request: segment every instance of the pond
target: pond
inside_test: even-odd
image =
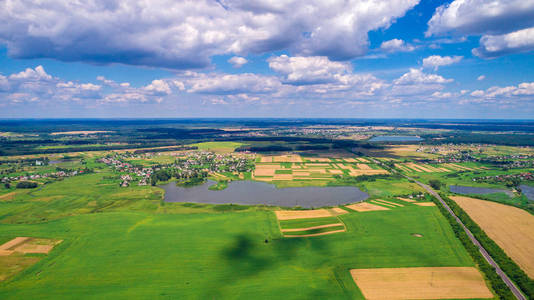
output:
[[[204,184],[186,188],[177,186],[174,182],[159,186],[165,190],[164,202],[171,202],[201,203],[218,204],[234,204],[251,205],[262,204],[272,206],[278,206],[291,207],[298,206],[306,208],[314,208],[326,206],[334,206],[363,201],[368,198],[368,194],[355,187],[348,186],[332,187],[295,187],[278,189],[275,185],[263,182],[249,181],[234,181],[229,183],[227,189],[215,191],[207,189],[216,182],[213,181],[208,181]]]
[[[423,139],[417,136],[389,136],[386,135],[382,136],[375,136],[368,141],[373,142],[408,142],[419,141],[423,140]]]
[[[511,191],[504,189],[489,188],[477,187],[463,186],[451,185],[450,187],[450,191],[455,193],[462,194],[489,194],[500,193],[504,193],[511,197],[513,197],[513,193]]]
[[[534,201],[534,187],[532,186],[524,185],[520,185],[519,187],[524,195],[526,196],[528,200],[533,201]]]

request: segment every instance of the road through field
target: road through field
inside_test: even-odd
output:
[[[468,236],[491,266],[495,268],[496,273],[501,277],[504,282],[509,288],[517,299],[522,300],[527,300],[527,298],[522,294],[520,290],[510,279],[493,259],[490,255],[458,217],[455,214],[452,210],[440,196],[439,194],[434,191],[431,187],[409,177],[407,177],[415,182],[439,200],[440,202],[446,209],[456,220],[462,227]]]
[[[522,300],[527,300],[520,290],[505,273],[493,259],[490,255],[475,237],[440,196],[437,192],[434,191],[431,187],[408,176],[402,175],[406,178],[413,181],[423,188],[432,195],[437,198],[440,202],[446,209],[455,219],[465,231],[469,238],[478,249],[491,266],[494,267],[496,272],[502,279],[517,299]],[[373,159],[377,163],[381,164],[381,163]],[[396,172],[393,169],[392,172]]]

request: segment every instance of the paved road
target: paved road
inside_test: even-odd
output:
[[[479,250],[483,256],[488,262],[492,266],[494,267],[496,272],[502,279],[517,299],[522,300],[529,300],[521,292],[519,288],[515,285],[493,259],[490,255],[470,231],[456,215],[443,199],[442,199],[438,193],[434,191],[431,187],[420,182],[412,178],[402,174],[401,175],[413,181],[422,187],[428,192],[438,199],[440,202],[453,217],[464,230],[470,239],[473,243]],[[374,162],[381,165],[385,167],[382,163],[378,161],[373,159]],[[390,170],[396,173],[399,173],[394,170]]]
[[[522,294],[520,290],[510,279],[502,270],[490,255],[458,217],[455,214],[452,210],[447,204],[431,187],[409,177],[405,176],[407,178],[412,180],[423,188],[439,200],[440,202],[446,209],[456,220],[462,227],[470,239],[473,243],[479,250],[488,263],[495,268],[497,274],[501,277],[504,282],[512,292],[517,299],[522,300],[527,300],[527,298]]]

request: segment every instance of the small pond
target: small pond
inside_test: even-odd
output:
[[[368,194],[355,187],[348,186],[332,187],[295,187],[278,189],[275,185],[263,182],[249,181],[234,181],[229,183],[227,189],[216,191],[207,189],[216,182],[213,181],[208,181],[204,184],[186,188],[177,186],[174,182],[159,186],[165,190],[164,202],[171,202],[201,203],[218,204],[233,204],[252,205],[261,204],[273,206],[280,206],[289,207],[300,206],[306,208],[314,208],[326,206],[334,206],[362,201],[368,198]]]
[[[524,195],[526,196],[528,200],[533,201],[534,201],[534,187],[532,186],[524,185],[520,185],[519,187]]]
[[[375,136],[368,141],[373,142],[407,142],[418,141],[422,141],[423,139],[417,136],[389,136],[386,135],[382,136]]]
[[[455,193],[462,194],[489,194],[500,193],[504,193],[511,197],[513,197],[513,193],[511,191],[504,189],[489,188],[477,187],[463,186],[451,185],[450,187],[450,191]]]

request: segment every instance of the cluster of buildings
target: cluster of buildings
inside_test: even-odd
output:
[[[17,176],[3,177],[1,180],[2,183],[8,183],[16,181],[22,181],[42,179],[51,178],[61,178],[70,177],[78,175],[85,173],[85,171],[83,170],[76,170],[72,171],[61,171],[50,173],[41,174],[23,175]]]
[[[146,153],[139,155],[129,153],[117,154],[112,157],[103,157],[97,161],[104,163],[118,171],[128,173],[127,175],[121,175],[121,187],[127,187],[134,179],[130,174],[140,178],[137,185],[147,185],[155,172],[166,169],[171,170],[173,175],[180,178],[191,178],[199,176],[203,174],[215,172],[231,172],[235,174],[242,172],[251,172],[253,168],[253,163],[254,155],[248,154],[218,154],[207,151],[187,151],[189,152],[172,153],[176,156],[176,160],[172,163],[155,165],[151,167],[141,167],[122,161],[126,159],[149,159],[160,154],[150,153]]]
[[[504,174],[492,176],[485,176],[474,178],[473,177],[473,181],[480,182],[505,182],[514,180],[529,181],[534,181],[534,173],[526,172],[525,173],[513,174]]]
[[[113,168],[117,171],[121,172],[132,173],[136,176],[140,178],[138,185],[147,185],[148,181],[154,170],[153,168],[144,167],[142,168],[134,166],[129,163],[119,160],[124,158],[118,155],[114,157],[105,157],[98,160],[98,162],[101,162]],[[127,187],[133,179],[130,174],[121,175],[121,180],[120,187]],[[155,169],[159,171],[159,168]]]

